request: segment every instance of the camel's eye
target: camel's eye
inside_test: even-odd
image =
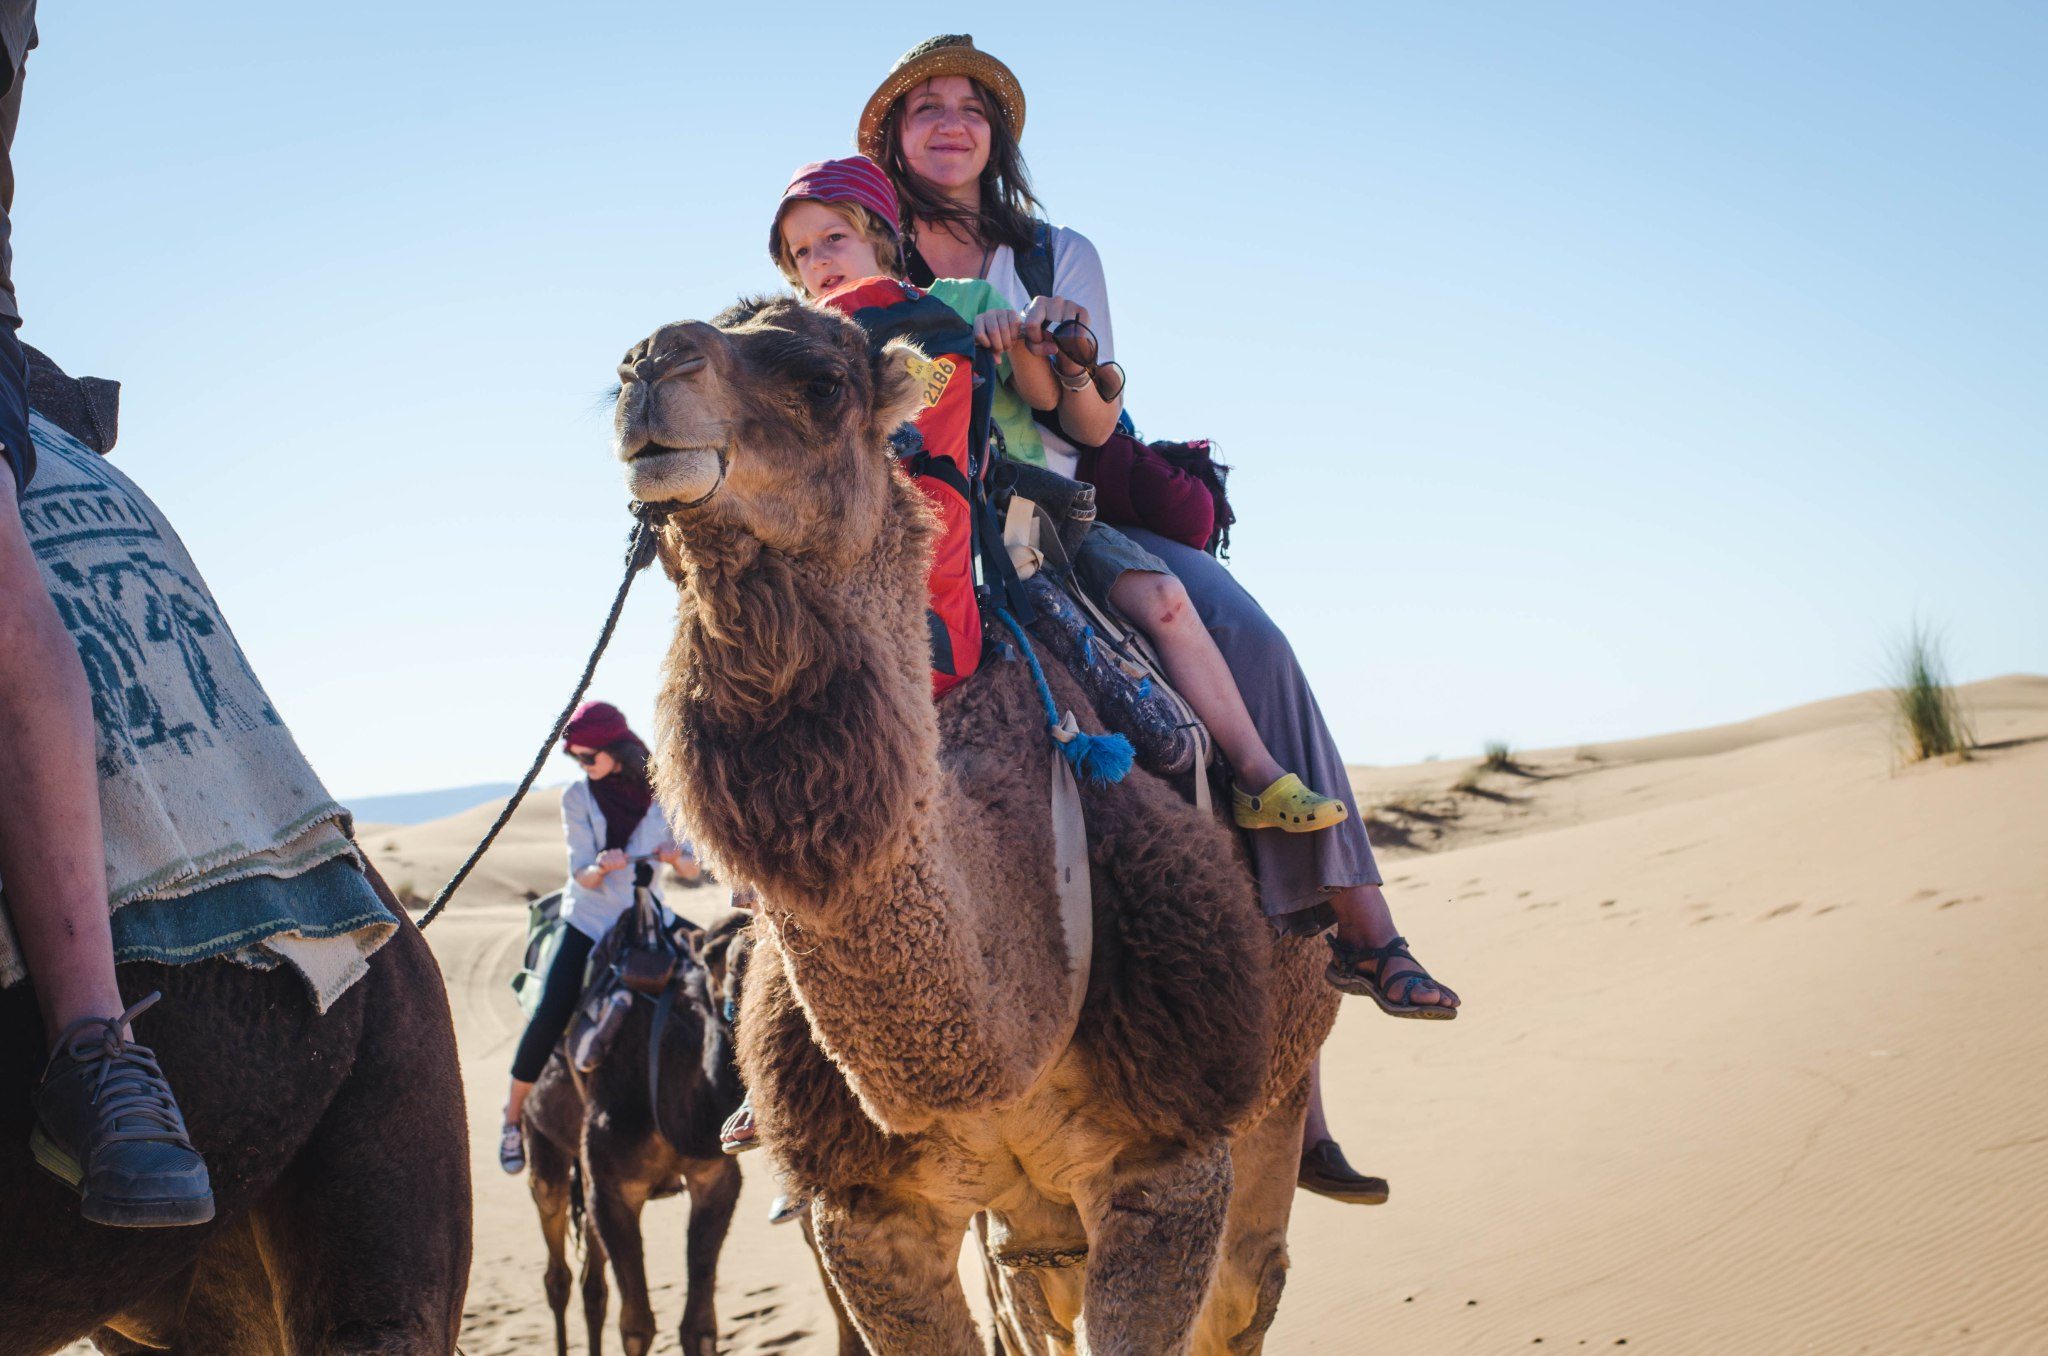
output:
[[[819,403],[827,402],[837,397],[843,386],[841,379],[835,376],[823,376],[812,379],[807,385],[806,390],[812,400]]]

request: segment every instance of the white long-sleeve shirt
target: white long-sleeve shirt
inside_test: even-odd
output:
[[[586,779],[573,782],[563,793],[562,810],[570,876],[564,890],[563,916],[575,929],[594,940],[601,940],[613,923],[634,906],[634,869],[630,867],[607,874],[595,889],[579,883],[576,876],[594,865],[606,842],[606,824]],[[651,856],[657,848],[676,840],[658,802],[651,804],[623,849],[630,857]],[[652,888],[657,904],[661,903],[660,865],[656,864]]]

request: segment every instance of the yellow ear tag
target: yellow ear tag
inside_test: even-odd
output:
[[[935,407],[940,401],[952,377],[960,367],[956,359],[946,356],[928,361],[912,356],[905,358],[907,370],[920,385],[922,403],[927,407]]]

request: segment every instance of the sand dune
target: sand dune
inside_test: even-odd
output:
[[[1383,823],[1435,849],[1386,848],[1391,892],[1417,950],[1468,1003],[1455,1025],[1396,1022],[1353,1002],[1325,1054],[1333,1119],[1355,1163],[1394,1181],[1393,1201],[1369,1210],[1301,1197],[1291,1241],[1294,1268],[1269,1351],[1445,1353],[1620,1346],[1665,1353],[2048,1351],[2048,1025],[2034,1010],[2048,963],[2048,679],[2013,676],[1965,689],[1983,751],[1973,762],[1896,769],[1877,698],[1856,695],[1713,730],[1521,756],[1522,768],[1452,790],[1471,762],[1355,770],[1354,782]],[[474,1356],[544,1350],[551,1330],[540,1288],[540,1241],[523,1185],[496,1170],[491,1133],[519,1015],[504,984],[520,950],[525,892],[552,889],[563,866],[552,794],[526,807],[432,936],[454,996],[476,1133],[477,1253],[463,1347]],[[799,1234],[762,1220],[772,1188],[757,1155],[721,1274],[720,1312],[733,1353],[830,1351],[828,1313]],[[496,812],[491,805],[445,821],[365,834],[388,874],[430,895]],[[665,1201],[648,1209],[662,1352],[676,1349],[685,1207]]]

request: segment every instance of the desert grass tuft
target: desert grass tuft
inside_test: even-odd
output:
[[[1940,637],[1924,624],[1917,621],[1895,651],[1889,688],[1896,736],[1903,759],[1909,763],[1940,757],[1967,759],[1973,740],[1959,699],[1948,679]]]
[[[1505,772],[1515,770],[1517,766],[1511,746],[1504,740],[1488,740],[1484,746],[1484,758],[1481,766],[1489,771]]]

